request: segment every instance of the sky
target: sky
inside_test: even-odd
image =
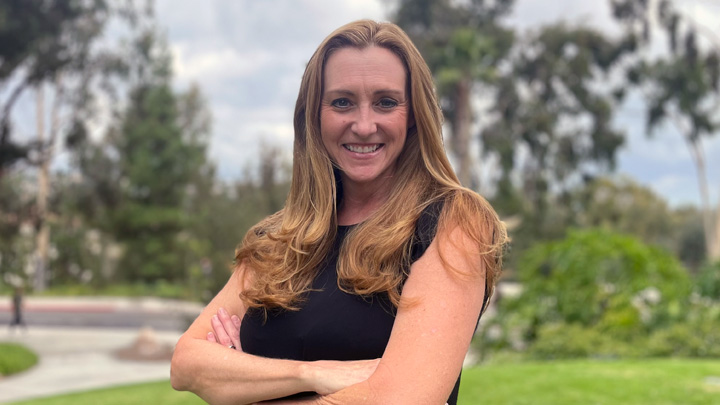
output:
[[[334,29],[348,22],[362,18],[388,21],[390,9],[387,2],[372,0],[331,1],[327,0],[204,1],[200,7],[195,1],[159,0],[156,6],[156,14],[160,24],[165,28],[173,55],[178,88],[183,88],[194,82],[201,86],[208,100],[214,118],[210,154],[217,163],[219,175],[226,179],[238,178],[246,167],[253,164],[262,143],[278,146],[290,156],[292,145],[292,113],[304,65],[322,39]],[[680,135],[671,127],[660,129],[649,139],[644,128],[642,104],[631,102],[616,113],[615,125],[627,133],[626,143],[618,156],[617,174],[626,175],[650,187],[675,206],[700,201],[695,169],[686,146]],[[518,0],[507,23],[523,32],[562,20],[571,24],[590,25],[610,33],[617,32],[607,1],[545,0]],[[683,11],[708,27],[714,27],[720,12],[720,2],[709,0],[682,0]],[[715,202],[720,188],[720,136],[715,136],[705,147],[711,191]]]
[[[167,38],[174,59],[173,68],[178,90],[184,90],[195,82],[202,88],[213,117],[209,154],[217,166],[219,176],[225,180],[239,179],[249,167],[254,167],[262,144],[277,146],[291,158],[293,132],[292,114],[304,66],[319,43],[334,29],[348,22],[363,18],[390,20],[390,2],[375,0],[207,0],[202,2],[182,0],[156,0],[156,17]],[[680,135],[673,127],[662,128],[649,139],[644,128],[644,115],[642,103],[631,98],[616,114],[614,125],[627,133],[626,143],[619,153],[616,174],[628,176],[651,188],[675,206],[700,201],[695,171],[688,149]],[[522,32],[538,29],[541,25],[562,21],[571,24],[591,26],[612,34],[619,32],[610,15],[608,0],[587,1],[567,0],[517,0],[513,12],[504,22]],[[719,38],[720,0],[676,0],[684,13],[706,27],[714,29]],[[720,133],[704,144],[712,199],[716,206],[720,192]],[[28,109],[18,115],[23,122],[33,123],[31,103],[27,101]]]

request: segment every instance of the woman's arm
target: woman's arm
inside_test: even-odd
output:
[[[171,382],[174,389],[192,391],[209,403],[216,404],[230,403],[235,404],[244,404],[288,396],[299,392],[310,391],[327,394],[364,380],[375,370],[376,362],[305,362],[265,358],[251,355],[226,347],[232,344],[239,349],[239,337],[223,331],[224,325],[233,325],[231,314],[237,315],[241,320],[245,313],[245,309],[240,299],[241,285],[237,270],[225,286],[207,306],[179,340],[176,346],[171,365]],[[218,343],[208,340],[210,333]]]
[[[464,232],[457,228],[442,237],[438,235],[425,253],[412,267],[411,272],[403,289],[400,306],[386,350],[375,372],[365,381],[316,400],[315,404],[445,404],[461,370],[463,360],[469,346],[483,302],[485,281],[481,258],[475,245]],[[468,276],[456,275],[449,265]],[[442,251],[445,264],[441,261],[438,248]]]
[[[303,377],[302,365],[298,362],[267,359],[250,355],[207,341],[208,334],[212,331],[211,322],[218,322],[217,317],[228,317],[228,312],[240,317],[244,316],[245,310],[239,297],[241,283],[236,270],[225,286],[207,306],[179,340],[175,348],[171,365],[171,382],[174,389],[191,391],[210,403],[250,403],[293,394],[312,388]],[[221,307],[227,310],[218,313]]]

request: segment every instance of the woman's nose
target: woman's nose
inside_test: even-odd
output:
[[[373,111],[370,106],[362,106],[358,108],[356,116],[351,128],[354,133],[360,136],[368,136],[374,134],[377,130],[377,126]]]

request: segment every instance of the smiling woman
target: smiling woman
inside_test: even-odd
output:
[[[285,207],[249,230],[236,253],[236,268],[228,282],[178,342],[172,362],[172,384],[177,389],[193,391],[210,403],[247,403],[284,398],[280,403],[350,404],[456,404],[462,362],[478,320],[487,305],[500,269],[500,258],[506,238],[505,228],[485,199],[460,185],[442,148],[441,116],[428,67],[405,33],[393,24],[362,20],[339,28],[322,43],[307,65],[295,109],[295,135],[292,185]]]

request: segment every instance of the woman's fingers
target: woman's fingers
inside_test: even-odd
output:
[[[225,329],[221,321],[218,316],[219,315],[214,315],[211,319],[211,323],[217,343],[221,344],[227,347],[233,345],[232,341]]]
[[[209,332],[206,337],[207,340],[214,343],[218,343],[213,332]]]
[[[213,341],[230,348],[240,349],[239,333],[240,319],[233,314],[232,318],[224,308],[220,308],[217,314],[211,318],[211,324],[213,331],[213,336],[214,340],[212,340],[208,333],[208,340]]]
[[[240,319],[236,315],[230,316],[228,312],[223,308],[218,309],[218,316],[224,328],[230,339],[232,345],[236,348],[240,348],[239,331],[240,323]]]

